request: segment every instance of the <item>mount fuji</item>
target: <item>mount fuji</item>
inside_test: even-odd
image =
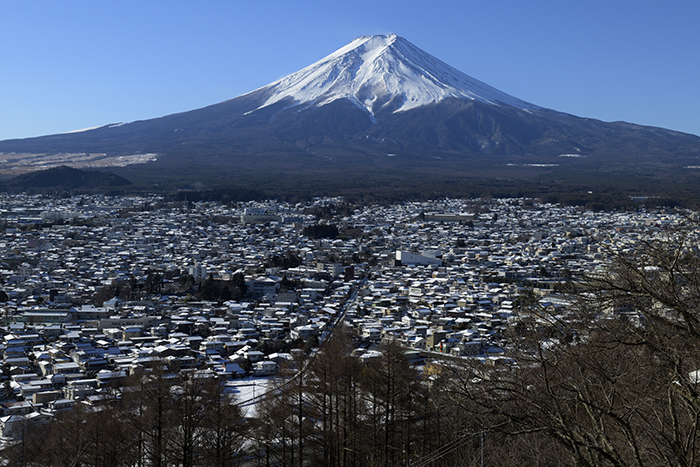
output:
[[[460,180],[472,177],[581,180],[602,175],[617,180],[620,176],[672,180],[694,180],[700,166],[700,137],[659,128],[582,118],[538,106],[500,91],[453,68],[396,35],[362,36],[312,65],[244,95],[200,109],[142,121],[109,125],[79,132],[0,142],[5,175],[62,164],[75,166],[121,167],[113,171],[145,183],[177,183],[195,180],[215,185],[339,187],[413,180],[414,186],[427,179]]]
[[[295,105],[324,105],[340,99],[346,99],[373,116],[385,109],[389,109],[394,113],[438,103],[448,98],[473,100],[492,105],[507,105],[523,110],[533,110],[539,108],[497,90],[451,67],[419,49],[404,39],[395,35],[383,36],[363,36],[314,64],[265,87],[266,91],[271,93],[261,108],[288,98],[293,99]]]

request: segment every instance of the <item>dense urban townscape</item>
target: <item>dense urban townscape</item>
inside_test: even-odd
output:
[[[141,197],[1,195],[0,204],[1,303],[3,317],[1,430],[5,459],[10,465],[55,465],[33,457],[30,433],[62,424],[66,438],[52,448],[56,466],[72,456],[75,465],[351,465],[455,465],[449,456],[468,448],[477,456],[492,455],[496,428],[488,434],[467,431],[435,406],[442,374],[468,363],[501,375],[517,364],[512,356],[526,348],[518,331],[527,322],[525,309],[538,308],[560,321],[555,328],[574,340],[584,337],[569,334],[572,283],[583,277],[603,277],[615,256],[639,249],[691,219],[688,213],[655,211],[601,213],[541,204],[534,199],[455,199],[368,206],[350,205],[338,198],[295,204],[277,202],[217,203],[170,201],[158,196]],[[169,436],[154,438],[153,414],[147,423],[129,412],[154,410],[153,401],[133,396],[137,385],[165,391],[177,404]],[[100,444],[87,419],[118,406],[122,417],[133,421],[125,430],[142,436],[134,446],[110,431],[115,453]],[[229,418],[226,456],[206,445],[216,422],[214,400],[223,400],[235,410]],[[497,380],[480,370],[463,382],[463,400],[474,400],[467,386],[478,380]],[[207,417],[205,423],[191,422],[195,412],[182,412],[189,402]],[[609,313],[636,313],[638,307],[610,307]],[[66,413],[84,416],[84,427],[72,425]],[[121,441],[135,457],[119,458]],[[548,346],[567,339],[555,334],[547,335]],[[341,367],[352,364],[355,377],[348,377]],[[372,444],[358,435],[362,422]],[[521,425],[521,431],[531,437],[538,430]],[[486,411],[471,409],[474,421]],[[206,410],[199,405],[210,392]],[[285,417],[275,402],[288,409]]]

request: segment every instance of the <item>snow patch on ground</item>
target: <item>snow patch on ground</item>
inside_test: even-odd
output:
[[[93,126],[95,127],[91,127],[80,129],[74,130],[63,133],[64,134],[68,134],[79,133],[88,131],[101,128],[104,126]]]

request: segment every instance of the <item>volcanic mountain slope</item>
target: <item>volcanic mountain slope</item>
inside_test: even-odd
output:
[[[244,95],[205,108],[149,120],[106,126],[82,132],[0,142],[0,152],[51,155],[66,153],[100,154],[104,160],[143,154],[157,154],[157,161],[130,167],[127,172],[140,171],[142,178],[155,179],[182,173],[201,178],[248,178],[252,175],[295,177],[373,173],[433,174],[437,176],[537,176],[545,172],[591,174],[607,172],[674,177],[700,164],[700,138],[693,135],[621,122],[609,123],[576,117],[528,103],[497,90],[445,64],[396,35],[360,37],[325,58],[282,79]]]

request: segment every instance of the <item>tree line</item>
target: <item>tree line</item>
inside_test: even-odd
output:
[[[77,403],[74,408],[58,413],[49,424],[38,426],[28,423],[15,432],[16,440],[1,452],[7,465],[20,466],[196,466],[224,466],[239,465],[247,427],[241,408],[232,395],[228,394],[217,378],[198,377],[197,373],[182,372],[171,375],[158,368],[149,372],[138,371],[126,381],[119,391],[114,392],[110,401],[94,407]]]
[[[254,413],[247,413],[216,378],[198,378],[196,373],[139,372],[130,378],[113,401],[92,412],[80,406],[59,416],[42,430],[28,430],[2,453],[8,465],[75,466],[335,466],[339,467],[438,466],[694,466],[700,464],[700,252],[695,225],[638,243],[634,248],[610,246],[611,263],[563,288],[570,303],[565,310],[542,301],[532,293],[522,294],[507,340],[511,344],[500,358],[443,358],[418,370],[397,341],[386,340],[377,353],[357,356],[353,333],[342,327],[311,356],[306,355],[284,368],[264,396],[258,398]]]
[[[149,370],[140,370],[123,382],[106,403],[95,407],[78,404],[72,409],[58,413],[50,423],[42,426],[27,424],[15,433],[17,440],[1,452],[7,465],[26,466],[144,466],[167,467],[258,465],[294,466],[309,465],[345,466],[374,465],[379,466],[402,465],[439,446],[446,438],[439,426],[440,416],[430,393],[398,344],[389,342],[377,356],[364,362],[353,353],[353,340],[348,332],[341,330],[312,358],[303,357],[286,368],[255,405],[254,413],[247,413],[234,394],[229,394],[220,378],[187,371],[176,373],[156,367]]]

